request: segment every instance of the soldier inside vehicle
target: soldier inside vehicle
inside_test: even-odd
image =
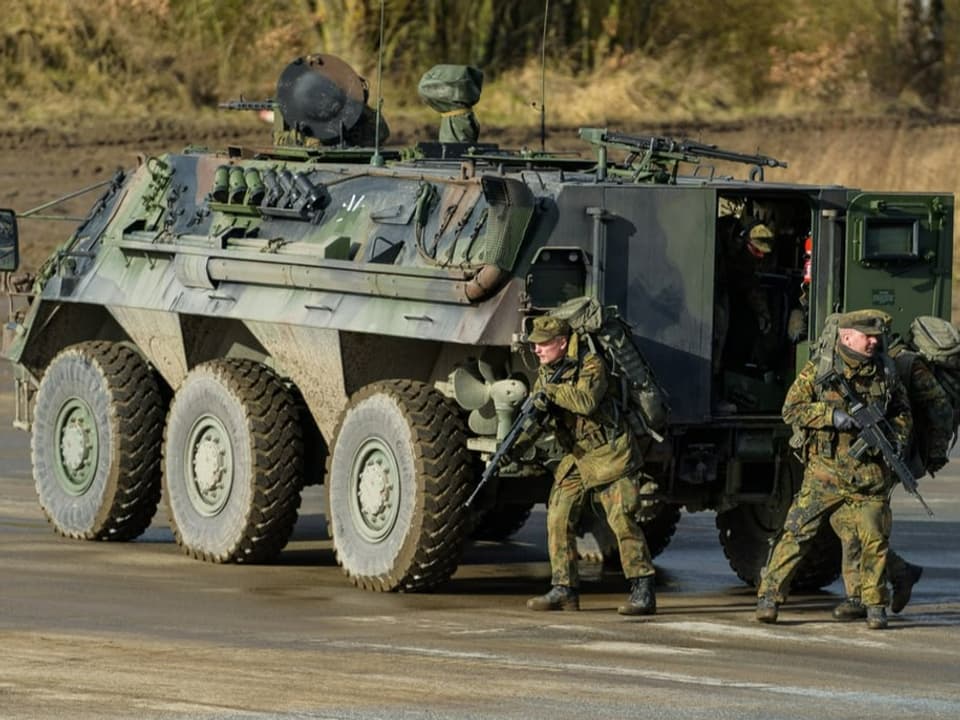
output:
[[[716,415],[778,413],[796,364],[796,342],[805,337],[807,321],[808,259],[811,211],[807,203],[794,197],[763,195],[730,194],[720,198],[716,228],[716,247],[713,362],[713,410]]]

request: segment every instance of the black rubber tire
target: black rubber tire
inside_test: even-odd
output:
[[[663,504],[656,508],[656,512],[650,518],[642,518],[640,522],[652,557],[657,557],[669,546],[681,517],[681,506],[672,504]]]
[[[465,425],[458,407],[431,387],[417,381],[397,380],[375,383],[360,390],[350,400],[339,420],[327,468],[328,516],[338,563],[356,587],[375,591],[427,591],[448,580],[455,571],[470,529],[470,515],[463,505],[470,492],[472,461],[466,446]]]
[[[470,535],[471,540],[488,541],[505,541],[519,531],[530,517],[534,503],[523,503],[519,504],[498,504],[481,515]]]
[[[160,499],[160,450],[164,413],[164,405],[157,375],[140,355],[127,346],[98,340],[71,346],[55,356],[44,373],[36,398],[31,443],[33,471],[40,507],[58,534],[75,539],[125,541],[138,537],[150,524]]]
[[[779,534],[794,493],[798,490],[802,476],[802,470],[796,463],[789,461],[791,492],[782,492],[780,502],[773,505],[742,504],[717,515],[716,520],[720,541],[731,568],[743,582],[754,587],[759,584],[761,572],[770,552],[770,540]],[[839,541],[828,522],[824,521],[810,549],[799,565],[791,586],[793,590],[806,591],[818,589],[830,584],[839,577],[841,569],[841,551]]]
[[[293,396],[270,368],[251,360],[214,360],[192,369],[176,392],[168,414],[163,443],[163,483],[169,520],[176,540],[186,554],[205,561],[219,563],[259,563],[274,559],[288,542],[297,518],[303,467],[303,446],[298,412]],[[214,460],[219,466],[211,472],[209,465]],[[217,482],[226,476],[227,482],[217,488]]]

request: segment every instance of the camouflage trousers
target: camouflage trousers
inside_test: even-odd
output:
[[[845,522],[843,516],[834,515],[830,519],[831,525],[840,540],[843,554],[843,581],[847,597],[861,597],[862,590],[860,573],[861,555],[861,542],[856,526]],[[887,548],[886,577],[891,578],[907,574],[906,561],[891,549]],[[892,515],[887,504],[885,520],[887,536],[892,524]]]
[[[782,532],[761,575],[758,596],[768,596],[781,603],[785,601],[798,564],[804,557],[824,520],[829,518],[831,523],[837,523],[846,528],[859,539],[861,550],[857,569],[862,587],[860,595],[864,605],[886,605],[888,601],[886,582],[886,570],[889,530],[889,505],[885,496],[871,497],[856,500],[842,495],[834,488],[807,477],[788,511]],[[849,559],[844,555],[844,577],[850,572],[847,566]]]
[[[578,470],[574,468],[562,478],[555,481],[550,494],[547,510],[548,547],[552,572],[552,584],[575,587],[579,585],[576,527],[586,501],[596,498],[602,506],[608,523],[617,540],[624,573],[627,578],[655,575],[655,571],[643,532],[635,518],[639,502],[637,484],[628,476],[599,487],[585,488]]]

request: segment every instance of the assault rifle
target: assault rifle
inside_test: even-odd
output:
[[[542,390],[536,393],[529,394],[524,401],[513,424],[489,461],[483,473],[479,482],[465,502],[465,507],[469,507],[485,485],[499,473],[500,465],[506,456],[510,453],[520,436],[528,425],[528,421],[533,419],[542,412],[538,408],[538,401],[546,396]],[[561,363],[548,380],[549,383],[554,383],[561,377],[562,373],[570,367],[570,362],[566,361]]]
[[[876,404],[868,405],[856,395],[845,378],[839,373],[834,373],[839,391],[849,404],[850,408],[848,412],[860,430],[859,436],[849,449],[850,456],[858,460],[870,449],[879,451],[889,468],[894,471],[903,484],[905,490],[919,501],[930,516],[935,515],[920,494],[916,480],[911,470],[891,441],[893,430],[881,409]]]

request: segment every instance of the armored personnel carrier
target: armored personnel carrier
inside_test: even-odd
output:
[[[785,164],[771,157],[738,153],[695,142],[584,128],[581,156],[509,151],[477,142],[425,142],[401,151],[380,146],[386,128],[367,104],[365,84],[331,56],[307,56],[289,65],[267,107],[278,112],[273,143],[265,147],[195,148],[148,158],[115,178],[88,216],[38,272],[28,309],[12,316],[4,334],[16,374],[16,425],[29,431],[38,501],[56,532],[76,539],[130,541],[148,528],[162,495],[176,541],[189,556],[213,562],[265,562],[279,554],[293,530],[304,485],[324,484],[337,562],[356,587],[378,591],[431,589],[451,577],[469,538],[509,535],[547,495],[556,451],[548,436],[504,467],[471,507],[464,503],[513,420],[536,368],[524,338],[531,319],[581,295],[617,307],[671,398],[671,423],[663,443],[649,443],[647,468],[659,488],[641,517],[654,553],[667,547],[681,511],[716,510],[720,541],[736,574],[753,583],[802,474],[779,414],[784,395],[829,312],[875,306],[890,312],[899,332],[918,314],[950,316],[953,197],[944,194],[879,192],[835,186],[769,182],[764,174]],[[831,582],[840,564],[835,538],[824,536],[799,579],[808,586]],[[15,270],[19,244],[14,212],[0,212],[0,269]],[[477,72],[448,77],[453,107],[469,108],[479,95]],[[719,173],[720,166],[747,167],[743,179]]]

